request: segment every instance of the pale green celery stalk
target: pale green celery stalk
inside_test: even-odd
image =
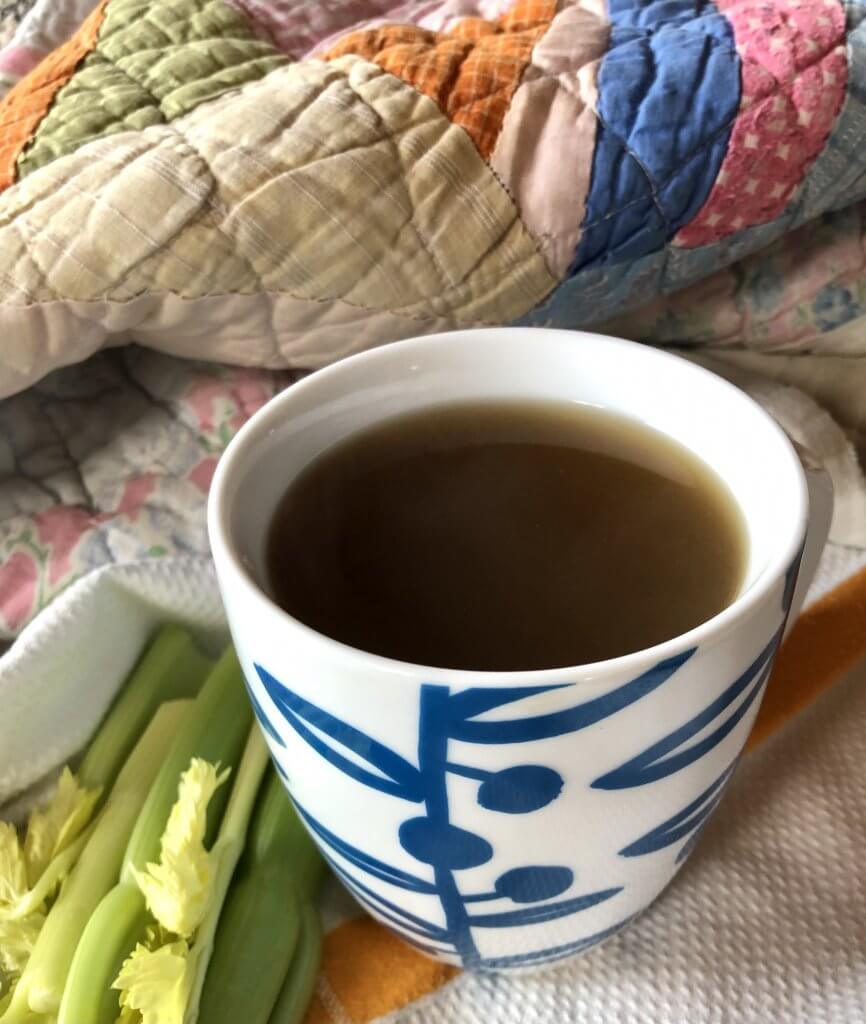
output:
[[[194,757],[235,770],[245,746],[252,721],[252,714],[234,649],[229,648],[211,672],[194,703],[189,716],[149,794],[132,834],[124,858],[122,881],[135,882],[132,866],[141,872],[149,862],[159,862],[162,834],[177,796],[179,779]],[[208,806],[208,831],[205,842],[207,848],[216,836],[231,787],[223,786],[216,793]]]
[[[81,784],[88,789],[103,787],[103,803],[117,775],[160,704],[169,701],[195,697],[212,664],[198,649],[189,634],[178,625],[167,625],[160,628],[123,687],[87,750],[77,770],[77,776]]]
[[[299,896],[306,901],[315,898],[324,863],[293,808],[279,776],[272,768],[257,800],[244,853],[233,880],[219,922],[212,958],[202,993],[201,1018],[207,1024],[266,1024],[282,987],[297,945],[300,922]]]
[[[263,786],[254,824],[250,834],[250,855],[257,862],[280,859],[292,866],[294,886],[301,899],[314,900],[326,872],[325,862],[293,806],[281,778],[275,769],[271,768]]]
[[[290,868],[263,864],[254,875],[244,870],[244,875],[233,882],[220,918],[209,968],[205,978],[200,1007],[200,1020],[209,1024],[234,1024],[241,1019],[246,1024],[266,1024],[279,994],[298,942],[300,921],[299,901],[291,880]]]
[[[105,803],[115,779],[134,746],[145,730],[158,706],[165,701],[193,695],[198,691],[211,662],[199,653],[188,633],[176,625],[160,629],[131,674],[91,742],[78,768],[77,781],[86,790],[98,792],[94,813]],[[70,871],[90,837],[93,824],[91,820],[82,832],[49,862],[31,888],[20,897],[13,906],[6,906],[0,912],[8,919],[21,919],[44,909],[43,905]]]
[[[57,1016],[73,955],[91,915],[107,892],[113,888],[119,876],[124,852],[138,814],[177,734],[191,701],[177,701],[160,706],[119,774],[106,804],[94,823],[89,839],[50,911],[36,941],[34,949],[16,988],[9,1008],[1,1024],[26,1024],[32,1015]]]
[[[213,950],[216,931],[220,916],[233,874],[243,851],[247,836],[248,826],[262,778],[268,765],[269,754],[260,730],[253,727],[237,773],[217,840],[212,850],[215,866],[215,874],[210,901],[205,916],[196,932],[193,946],[190,953],[190,967],[192,983],[184,1024],[196,1024],[204,981]],[[204,1018],[203,1024],[210,1024],[210,1019]]]
[[[116,886],[105,896],[88,922],[75,953],[61,1004],[58,1024],[115,1024],[120,1012],[117,992],[111,989],[126,957],[143,937],[152,919],[136,887],[121,884]]]
[[[132,869],[143,871],[149,862],[159,862],[162,836],[177,794],[180,778],[194,757],[235,770],[249,733],[252,716],[237,658],[230,647],[212,670],[192,705],[141,810],[124,855],[120,882],[102,901],[94,911],[74,955],[60,1008],[59,1024],[114,1024],[119,1012],[118,995],[110,987],[136,943],[143,940],[150,917]],[[208,806],[208,831],[211,838],[219,826],[228,785],[219,789]]]
[[[319,913],[312,903],[303,903],[301,910],[300,938],[285,981],[269,1020],[269,1024],[302,1024],[314,991],[321,961],[323,936]]]

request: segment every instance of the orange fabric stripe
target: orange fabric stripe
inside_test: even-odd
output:
[[[73,37],[42,60],[31,72],[15,85],[0,103],[0,192],[16,181],[16,167],[18,158],[29,142],[62,87],[70,81],[80,63],[95,47],[108,0],[101,0]]]
[[[411,949],[370,918],[348,922],[328,934],[324,945],[323,982],[306,1018],[306,1024],[365,1024],[434,991],[457,974],[457,969],[439,965]],[[747,749],[752,749],[777,730],[866,656],[866,570],[861,571],[810,607],[798,620],[780,651]]]
[[[306,1024],[362,1024],[420,998],[438,988],[458,973],[458,969],[437,963],[421,955],[368,917],[344,923],[326,936],[323,953],[323,969],[324,983],[319,988],[307,1013]]]
[[[746,749],[752,749],[792,718],[866,656],[866,570],[862,570],[810,606],[799,618],[779,652],[758,716]]]
[[[557,0],[518,0],[507,13],[495,21],[474,17],[460,20],[448,33],[437,33],[411,25],[389,25],[350,33],[335,44],[325,56],[325,60],[351,54],[370,60],[433,99],[455,124],[462,126],[472,138],[481,155],[486,158],[492,153],[513,95],[529,62],[535,44],[547,30],[556,12]]]

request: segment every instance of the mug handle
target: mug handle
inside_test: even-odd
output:
[[[792,439],[792,443],[800,459],[807,482],[809,505],[808,521],[800,565],[788,616],[785,635],[790,631],[800,612],[808,590],[816,573],[820,559],[828,538],[833,514],[834,498],[833,484],[829,474],[815,457],[805,448]]]

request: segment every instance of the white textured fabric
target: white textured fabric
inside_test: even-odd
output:
[[[853,574],[866,567],[866,550],[859,548],[830,543],[825,548],[815,577],[807,593],[804,608],[823,596]]]
[[[744,759],[725,799],[693,855],[667,892],[630,928],[568,967],[522,978],[463,975],[423,1002],[388,1016],[391,1024],[766,1024],[851,1024],[866,1021],[866,862],[862,854],[866,818],[866,676],[862,667],[826,694],[784,730]]]
[[[0,99],[31,69],[46,55],[69,38],[95,6],[98,0],[4,0],[0,0]]]
[[[784,378],[777,379],[719,358],[714,354],[681,353],[729,380],[745,391],[771,414],[794,441],[806,447],[830,475],[834,485],[835,499],[830,538],[837,543],[866,547],[866,482],[852,441],[836,420],[810,395],[790,385]],[[771,364],[765,361],[761,370],[769,370]]]
[[[0,664],[0,803],[28,788],[72,757],[86,742],[157,624],[169,620],[188,624],[201,644],[215,651],[226,636],[225,622],[209,558],[177,558],[109,566],[89,574],[62,594],[25,629]]]

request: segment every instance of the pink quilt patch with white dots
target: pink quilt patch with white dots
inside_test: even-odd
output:
[[[694,219],[675,236],[674,244],[686,248],[709,244],[748,226],[769,222],[781,214],[825,143],[844,100],[848,77],[844,10],[837,0],[746,0],[718,0],[718,7],[731,21],[742,64],[742,87],[740,107],[722,166],[707,201]]]

